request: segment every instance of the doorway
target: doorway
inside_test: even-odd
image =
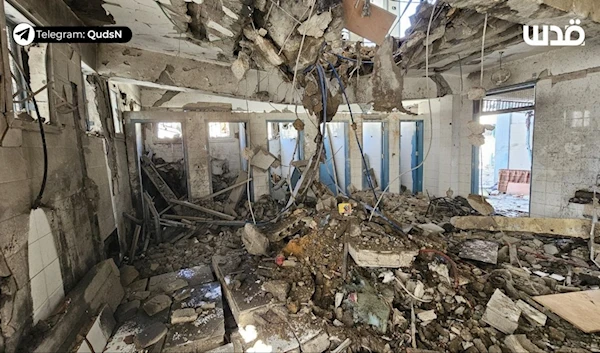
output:
[[[363,151],[365,159],[363,165],[363,188],[371,188],[370,181],[373,187],[383,190],[388,186],[389,178],[389,165],[388,130],[387,123],[374,121],[365,121],[363,124]]]
[[[248,162],[242,156],[242,152],[247,146],[247,134],[246,123],[242,122],[208,122],[208,143],[211,167],[211,173],[212,189],[213,193],[227,188],[235,184],[239,181],[243,181],[247,179]],[[228,198],[228,193],[224,193],[214,198],[216,200],[224,200]]]
[[[424,124],[422,120],[417,120],[413,121],[400,121],[400,159],[401,191],[415,194],[423,191],[423,168],[422,164],[423,154],[423,130]]]
[[[476,102],[476,121],[485,127],[481,144],[473,147],[473,169],[472,192],[487,197],[487,201],[495,208],[496,213],[512,217],[529,216],[531,185],[531,172],[533,160],[533,138],[535,110],[535,94],[533,85],[528,87],[491,92],[480,102]]]
[[[271,196],[276,200],[283,202],[288,199],[288,195],[295,187],[300,178],[301,174],[295,164],[304,158],[304,154],[303,131],[296,130],[292,122],[272,121],[267,121],[268,151],[279,159],[281,163],[276,167],[269,167],[269,188]]]
[[[346,194],[350,179],[349,148],[348,131],[349,127],[347,122],[327,122],[324,128],[322,123],[320,126],[322,132],[324,130],[324,140],[325,160],[320,165],[320,181],[325,185],[336,195],[340,192]]]

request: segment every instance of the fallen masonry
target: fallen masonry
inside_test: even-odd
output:
[[[131,353],[143,345],[151,352],[360,352],[365,346],[374,352],[540,352],[553,350],[575,352],[600,351],[600,340],[584,333],[594,331],[595,306],[593,302],[600,282],[600,272],[593,269],[587,244],[568,221],[552,220],[561,233],[539,234],[541,228],[518,228],[527,222],[502,220],[502,229],[489,228],[490,218],[471,215],[466,220],[470,225],[455,217],[456,209],[436,207],[433,213],[426,197],[389,193],[380,213],[369,222],[370,211],[362,206],[374,197],[370,192],[356,192],[351,199],[336,199],[350,204],[344,207],[304,208],[273,224],[263,225],[247,224],[243,227],[216,225],[172,243],[154,245],[130,267],[122,270],[128,277],[124,297],[115,314],[118,324],[106,350]],[[572,305],[573,311],[560,310],[565,305]],[[570,315],[580,309],[580,318]]]

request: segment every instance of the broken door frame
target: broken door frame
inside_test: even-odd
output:
[[[424,156],[424,120],[419,120],[411,119],[409,120],[399,120],[398,126],[400,137],[398,140],[400,153],[398,159],[400,173],[402,173],[401,168],[402,146],[402,132],[401,123],[405,122],[410,123],[415,123],[416,129],[415,133],[413,137],[414,143],[412,143],[411,162],[411,170],[422,163]],[[423,172],[424,166],[423,165],[411,171],[413,183],[412,188],[412,193],[416,194],[423,191]],[[399,180],[401,186],[401,179],[400,181]]]
[[[303,160],[305,156],[304,130],[296,130],[298,133],[298,140],[297,142],[299,147],[297,153],[299,160]],[[271,123],[275,123],[279,124],[282,123],[293,124],[294,120],[271,119],[267,119],[265,124],[268,132],[268,125]],[[272,185],[270,181],[271,171],[270,167],[268,171],[269,175],[269,195],[272,191]],[[269,146],[269,137],[267,132],[266,140],[267,150]],[[292,189],[294,189],[296,185],[291,185]],[[281,165],[286,161],[280,161]]]
[[[132,123],[134,135],[137,141],[137,137],[137,132],[135,128],[136,124],[154,124],[161,122],[174,123],[180,123],[182,128],[182,134],[181,138],[184,160],[184,164],[186,179],[186,199],[189,199],[190,195],[190,189],[188,163],[188,159],[186,145],[186,139],[185,134],[186,128],[185,119],[179,119],[167,118],[154,121],[150,121],[134,119],[130,121]],[[136,143],[136,150],[135,148],[136,156],[137,168],[139,175],[140,191],[141,195],[143,191],[142,179],[141,166],[140,161],[141,157],[138,153],[137,148],[137,142]],[[144,204],[142,198],[142,207]]]
[[[500,110],[489,112],[482,112],[482,104],[483,100],[478,100],[473,102],[473,115],[472,120],[479,123],[479,117],[487,115],[499,115],[509,113],[531,111],[535,114],[536,108],[536,81],[530,81],[523,83],[499,88],[491,90],[486,93],[486,97],[495,95],[505,93],[529,89],[533,89],[533,93],[534,101],[532,106]],[[479,169],[480,165],[480,146],[472,145],[471,172],[471,194],[480,195],[480,173]],[[533,161],[534,155],[533,151],[535,144],[535,135],[532,129],[532,152],[531,183],[533,183],[533,179],[534,165]],[[529,209],[531,209],[531,199],[532,185],[530,186]]]

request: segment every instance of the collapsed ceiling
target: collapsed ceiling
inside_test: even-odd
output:
[[[477,70],[481,60],[481,50],[486,12],[488,16],[486,29],[484,63],[496,65],[502,51],[506,60],[514,60],[553,48],[527,46],[523,40],[523,24],[554,24],[562,26],[572,18],[584,19],[582,26],[590,36],[599,32],[600,3],[580,0],[453,0],[438,1],[435,7],[424,1],[411,18],[412,27],[405,38],[390,40],[388,48],[369,48],[342,40],[344,13],[343,2],[356,0],[305,0],[287,1],[265,0],[158,0],[142,2],[137,0],[88,1],[78,0],[65,0],[80,17],[89,24],[114,24],[129,26],[135,35],[128,45],[136,48],[229,66],[237,79],[241,80],[250,68],[276,73],[303,90],[303,102],[309,111],[317,113],[326,105],[330,110],[342,102],[342,86],[364,81],[350,79],[359,76],[374,76],[370,83],[380,85],[383,79],[393,79],[385,83],[389,89],[381,99],[396,103],[379,105],[384,109],[403,108],[398,100],[401,96],[403,75],[423,77],[427,59],[431,68],[429,75],[438,86],[439,94],[448,94],[442,73],[457,73],[458,66],[464,74]],[[321,67],[326,78],[327,101],[322,100],[321,78],[316,66]],[[401,70],[397,71],[387,64],[391,59]],[[378,68],[385,70],[384,74],[377,75]]]

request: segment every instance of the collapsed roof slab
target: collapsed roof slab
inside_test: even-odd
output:
[[[294,91],[291,84],[275,71],[268,72],[255,70],[239,82],[232,73],[230,66],[204,62],[117,45],[103,45],[99,46],[97,69],[100,74],[119,81],[133,82],[141,86],[187,92],[192,91],[208,94],[275,103],[300,104],[301,90]],[[425,77],[405,77],[403,98],[408,100],[434,98],[438,96],[437,84],[432,80],[428,85]],[[351,80],[351,86],[346,89],[351,103],[368,103],[376,100],[369,75]],[[454,93],[458,92],[460,77],[446,74],[445,78]]]

